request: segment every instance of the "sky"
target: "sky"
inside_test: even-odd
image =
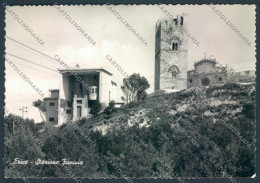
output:
[[[28,31],[24,29],[14,16],[6,11],[5,24],[6,36],[22,43],[51,57],[57,55],[66,63],[72,67],[79,63],[80,68],[98,68],[102,67],[113,73],[113,80],[120,85],[124,76],[105,58],[108,54],[114,59],[127,74],[138,73],[146,77],[150,85],[148,93],[154,91],[155,26],[158,19],[169,17],[156,5],[120,5],[112,7],[129,23],[148,42],[146,46],[129,30],[126,27],[106,6],[95,5],[67,6],[60,7],[86,32],[93,38],[96,43],[94,47],[54,6],[13,6],[9,8],[39,36],[45,44],[39,44]],[[202,59],[206,52],[206,57],[212,55],[223,65],[227,65],[239,71],[255,68],[256,61],[255,54],[255,5],[220,5],[216,6],[222,14],[246,36],[251,43],[250,47],[207,5],[162,5],[159,7],[165,7],[174,17],[178,14],[187,13],[188,30],[199,42],[198,46],[188,39],[188,70],[193,69],[194,61]],[[25,82],[17,72],[6,63],[5,102],[8,109],[16,114],[21,115],[20,107],[28,107],[25,117],[31,118],[38,122],[42,120],[37,109],[31,105],[33,101],[42,98],[32,87]],[[8,58],[16,64],[22,72],[26,74],[40,90],[44,92],[44,98],[49,96],[48,89],[59,89],[60,77],[59,73],[43,68],[12,56],[8,54]],[[56,62],[32,51],[29,49],[6,38],[6,53],[12,54],[55,70],[63,67]]]

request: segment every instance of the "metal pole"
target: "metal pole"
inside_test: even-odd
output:
[[[27,107],[23,107],[20,109],[18,109],[22,111],[22,118],[24,118],[24,113],[27,112]]]

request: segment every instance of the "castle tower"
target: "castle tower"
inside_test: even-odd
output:
[[[187,88],[187,37],[184,33],[185,30],[187,30],[187,25],[186,20],[187,14],[181,14],[183,15],[178,15],[176,19],[170,20],[163,19],[158,21],[156,25],[155,52],[155,78],[154,87],[155,91],[157,90],[172,89],[181,90]]]

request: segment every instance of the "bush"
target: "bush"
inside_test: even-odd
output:
[[[113,100],[109,103],[109,107],[114,109],[115,107],[115,101]]]
[[[95,101],[92,106],[89,113],[95,116],[97,116],[100,111],[101,111],[102,107],[99,101]]]
[[[60,128],[61,129],[65,128],[66,126],[67,128],[67,123],[65,123],[61,125]]]
[[[111,107],[107,107],[104,111],[104,114],[111,115],[113,113],[113,109]]]
[[[246,117],[251,120],[255,119],[256,112],[255,107],[255,105],[250,103],[247,103],[243,105],[243,108],[241,112]]]
[[[87,119],[88,118],[84,117],[80,119],[79,118],[78,123],[80,125],[84,125],[82,124],[86,123]]]
[[[241,86],[239,84],[235,83],[227,83],[223,86],[223,90],[224,89],[236,90],[241,89]]]
[[[110,116],[112,113],[116,111],[115,105],[115,101],[112,100],[109,104],[109,107],[108,107],[104,110],[104,114],[106,114]]]

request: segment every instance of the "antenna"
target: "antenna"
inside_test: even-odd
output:
[[[27,114],[27,107],[21,107],[23,108],[18,109],[22,111],[22,118],[24,118],[24,113],[26,112]]]

